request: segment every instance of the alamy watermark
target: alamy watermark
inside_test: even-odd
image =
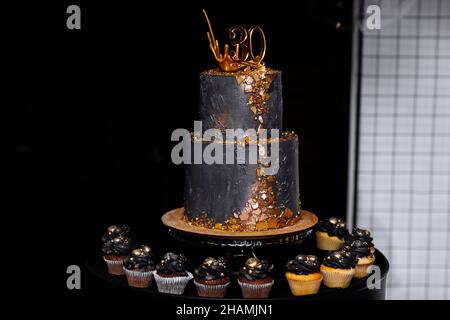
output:
[[[66,272],[69,276],[68,276],[66,281],[66,285],[69,290],[80,289],[81,289],[81,270],[79,266],[77,265],[71,265],[67,267]]]
[[[270,129],[270,137],[268,137],[268,130],[261,128],[258,132],[254,129],[226,129],[224,134],[221,130],[213,128],[202,131],[202,121],[194,121],[194,132],[192,135],[188,130],[181,128],[174,130],[171,137],[171,141],[179,141],[179,143],[173,147],[171,154],[171,159],[174,164],[261,164],[261,175],[276,175],[279,169],[279,129]]]

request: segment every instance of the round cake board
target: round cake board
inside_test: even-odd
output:
[[[310,212],[305,210],[300,210],[300,219],[295,224],[278,229],[274,229],[257,231],[247,231],[243,232],[209,229],[202,227],[191,225],[185,218],[185,208],[177,208],[165,213],[162,217],[162,221],[165,226],[169,228],[169,233],[176,238],[183,238],[188,237],[192,240],[196,238],[207,244],[212,244],[224,246],[260,246],[268,244],[280,244],[299,241],[312,233],[313,227],[317,224],[318,220],[317,216]]]

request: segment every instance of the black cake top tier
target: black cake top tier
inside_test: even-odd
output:
[[[212,70],[201,73],[200,78],[200,118],[204,130],[213,128],[222,130],[229,129],[241,129],[246,130],[252,128],[256,130],[264,128],[268,130],[273,129],[277,129],[282,130],[282,93],[281,72],[272,70],[262,66],[257,69],[246,69],[231,73],[226,73],[219,70]]]

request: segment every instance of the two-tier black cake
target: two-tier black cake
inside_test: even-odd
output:
[[[252,42],[251,35],[257,31],[262,41],[260,54],[256,55],[248,50],[253,48],[249,43],[235,43],[234,51],[228,52],[228,44],[222,54],[211,30],[208,34],[210,48],[219,64],[220,68],[204,72],[200,76],[200,119],[202,123],[202,132],[193,133],[192,150],[197,143],[197,151],[216,146],[210,144],[220,143],[233,150],[231,162],[227,151],[215,156],[218,163],[193,163],[185,165],[185,217],[190,224],[213,229],[236,231],[256,231],[282,228],[296,223],[300,216],[300,210],[298,174],[298,139],[294,132],[282,132],[282,116],[283,106],[281,72],[269,69],[262,62],[265,52],[265,36],[258,26],[251,27],[248,31],[239,26],[230,29],[230,38],[237,38],[237,32],[241,33],[240,37]],[[257,139],[251,139],[247,136],[242,140],[231,138],[225,133],[240,129],[242,133],[252,129],[257,133]],[[275,164],[266,162],[265,157],[252,158],[252,151],[256,149],[260,157],[270,155],[270,161],[276,161],[279,169],[271,174],[265,169]],[[223,139],[205,139],[203,135],[208,129],[216,129],[223,134]],[[273,134],[272,129],[279,129],[279,135]],[[268,136],[263,135],[264,130]]]

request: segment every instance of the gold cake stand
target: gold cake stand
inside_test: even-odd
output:
[[[300,210],[300,218],[295,224],[278,229],[263,230],[261,231],[243,232],[219,230],[209,229],[193,225],[184,219],[185,208],[178,208],[165,213],[162,217],[162,222],[168,229],[169,234],[176,239],[197,244],[215,245],[225,247],[259,247],[268,245],[272,245],[301,242],[305,238],[309,236],[313,231],[313,227],[317,224],[318,220],[317,216],[310,212],[305,210]]]

